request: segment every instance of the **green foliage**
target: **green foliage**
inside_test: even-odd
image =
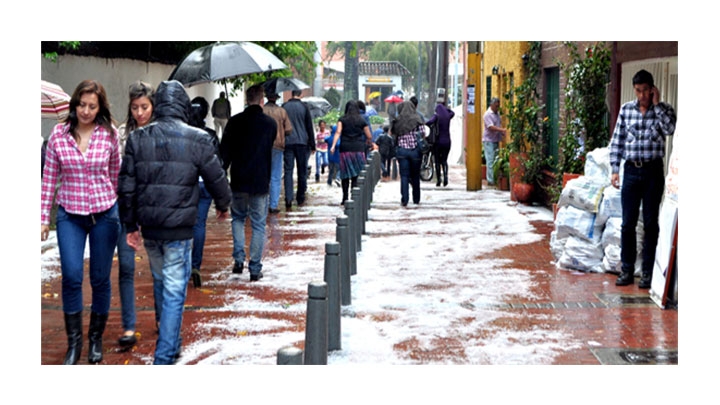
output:
[[[59,48],[63,49],[73,50],[77,49],[80,45],[80,41],[59,41]],[[58,54],[57,52],[47,52],[42,55],[46,58],[50,60],[54,63],[56,63]]]
[[[369,120],[372,125],[380,125],[385,123],[385,118],[379,115],[374,115],[369,117]]]
[[[321,120],[325,121],[327,124],[328,128],[336,124],[341,116],[342,115],[340,111],[336,109],[333,109],[323,116],[314,119],[314,123],[316,123],[316,124]]]
[[[561,152],[559,166],[560,172],[577,173],[582,173],[586,153],[600,147],[607,146],[610,134],[608,128],[607,117],[608,113],[605,101],[611,66],[611,51],[606,46],[597,44],[586,48],[582,56],[577,49],[577,45],[571,42],[564,42],[570,58],[568,63],[557,62],[563,70],[566,78],[565,95],[565,112],[566,134],[560,138]],[[585,144],[583,148],[580,144],[581,138]]]
[[[509,160],[510,152],[508,148],[499,148],[495,161],[493,163],[492,168],[495,180],[502,178],[509,178]]]
[[[514,152],[528,152],[528,148],[534,148],[540,139],[543,127],[540,115],[545,106],[539,103],[540,96],[537,91],[537,87],[541,71],[541,65],[540,60],[542,43],[534,40],[530,45],[527,62],[525,66],[526,72],[525,78],[521,84],[510,89],[505,95],[508,121],[511,135],[510,149]]]
[[[332,106],[335,109],[339,108],[342,96],[335,88],[331,88],[327,90],[323,96]]]

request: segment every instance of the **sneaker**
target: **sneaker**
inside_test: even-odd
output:
[[[263,273],[261,272],[260,272],[253,274],[251,272],[250,277],[250,281],[258,281],[264,277]]]
[[[244,262],[239,264],[236,262],[233,267],[232,272],[232,273],[237,274],[242,274],[244,266]]]

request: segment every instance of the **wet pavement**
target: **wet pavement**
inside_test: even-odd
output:
[[[418,325],[418,336],[407,335],[391,347],[400,364],[550,364],[573,365],[614,364],[678,364],[678,310],[659,308],[637,284],[621,287],[614,286],[616,274],[584,273],[556,268],[549,247],[550,233],[554,227],[550,210],[533,207],[533,212],[546,210],[546,215],[531,214],[531,233],[539,236],[493,249],[480,249],[475,257],[462,250],[444,252],[455,277],[428,280],[407,290],[407,295],[427,293],[428,297],[451,284],[473,283],[478,289],[457,304],[465,312],[455,322],[469,326],[470,332],[454,327],[425,333]],[[221,345],[209,350],[197,349],[204,342],[242,337],[276,338],[280,333],[293,338],[285,343],[279,340],[276,346],[293,345],[302,349],[305,325],[306,284],[322,274],[324,246],[316,240],[335,241],[336,216],[341,215],[339,187],[327,193],[325,184],[311,182],[305,206],[268,217],[265,251],[266,278],[257,283],[250,283],[246,272],[240,277],[230,275],[232,243],[230,221],[217,223],[212,210],[208,225],[202,272],[204,283],[198,290],[189,285],[182,331],[183,346],[191,349],[179,364],[252,364],[242,349],[214,360],[223,350]],[[436,188],[434,182],[422,182],[423,200],[419,207],[401,208],[398,197],[374,198],[363,240],[364,247],[394,235],[378,225],[394,227],[393,218],[411,218],[420,233],[441,233],[434,224],[441,221],[445,230],[464,226],[463,213],[482,209],[462,202],[442,207],[443,217],[420,215],[424,206],[431,207],[449,190],[462,192],[465,188],[465,166],[453,165],[448,188]],[[145,252],[141,250],[137,255],[136,266],[137,346],[122,352],[116,342],[121,333],[119,296],[117,292],[117,260],[113,265],[113,292],[110,314],[104,337],[104,364],[115,365],[151,364],[156,340],[151,277]],[[41,364],[61,364],[67,347],[60,294],[60,276],[41,282]],[[474,271],[477,261],[496,263],[491,277],[519,277],[530,286],[526,292],[483,298],[482,286],[462,273]],[[343,322],[348,321],[343,337],[355,348],[350,320],[364,318],[381,325],[410,311],[387,307],[370,310],[355,303],[363,300],[362,292],[353,290],[353,306],[343,309]],[[274,281],[273,268],[292,267],[294,262],[298,266],[314,265],[320,269],[300,280],[295,288],[279,287]],[[387,262],[394,262],[401,251],[385,251],[380,254],[367,249],[358,254],[358,278]],[[509,192],[487,189],[468,193],[469,201],[479,192],[493,197],[493,202],[525,214],[528,208],[510,201]],[[231,329],[211,326],[241,318],[268,322],[268,327],[256,329],[246,326]],[[89,320],[90,288],[85,276],[84,346],[80,364],[87,364],[87,325]],[[509,352],[520,346],[528,352],[498,355],[497,340],[503,336]],[[559,347],[550,349],[551,356],[533,356],[547,340],[554,340]],[[523,342],[515,341],[513,333],[528,333],[542,331],[542,336]],[[330,357],[330,364],[354,363],[353,357]],[[494,315],[489,323],[477,327],[478,319],[491,311]],[[398,181],[382,181],[377,187],[399,189]],[[272,364],[273,351],[263,355],[263,364]],[[421,325],[424,317],[413,314],[414,322]],[[58,265],[50,265],[48,270],[59,273]],[[274,310],[277,306],[289,309],[285,312]],[[427,322],[438,322],[435,317],[428,316]],[[449,230],[443,237],[454,238]],[[421,326],[432,330],[434,325]]]

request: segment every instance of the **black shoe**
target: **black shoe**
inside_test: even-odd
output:
[[[634,283],[634,276],[632,272],[622,272],[618,278],[617,279],[615,283],[616,286],[621,286],[630,285]]]
[[[446,176],[443,181],[443,185],[444,187],[448,185],[448,179]]]
[[[651,274],[647,276],[643,274],[637,286],[641,289],[649,289],[651,286],[652,276]]]
[[[269,210],[269,214],[276,214],[280,212],[280,210],[276,208],[270,208]]]
[[[237,274],[242,274],[244,266],[244,263],[240,263],[238,266],[238,263],[235,263],[232,270],[232,273]]]
[[[436,183],[436,187],[440,187],[441,183],[439,179]]]
[[[264,277],[264,276],[262,272],[257,272],[259,273],[251,274],[250,275],[250,281],[258,281]]]
[[[201,278],[199,269],[192,269],[192,271],[191,276],[194,288],[200,288],[201,286]]]
[[[292,201],[286,201],[285,205],[286,211],[290,211],[292,207]]]
[[[318,176],[315,177],[316,182],[320,182],[320,177]]]
[[[68,344],[68,348],[66,354],[63,364],[66,365],[74,365],[78,363],[82,349],[82,312],[78,312],[72,314],[64,313],[64,318]]]
[[[121,347],[126,348],[132,347],[133,346],[137,343],[137,339],[135,335],[135,333],[131,334],[133,335],[123,335],[118,339],[118,343]]]

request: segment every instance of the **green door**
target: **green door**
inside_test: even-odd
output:
[[[546,115],[549,119],[550,126],[549,128],[548,151],[548,155],[553,157],[556,163],[559,157],[558,152],[559,126],[559,97],[560,93],[559,78],[559,68],[550,68],[545,70],[545,80],[546,98],[545,102],[546,108]]]

